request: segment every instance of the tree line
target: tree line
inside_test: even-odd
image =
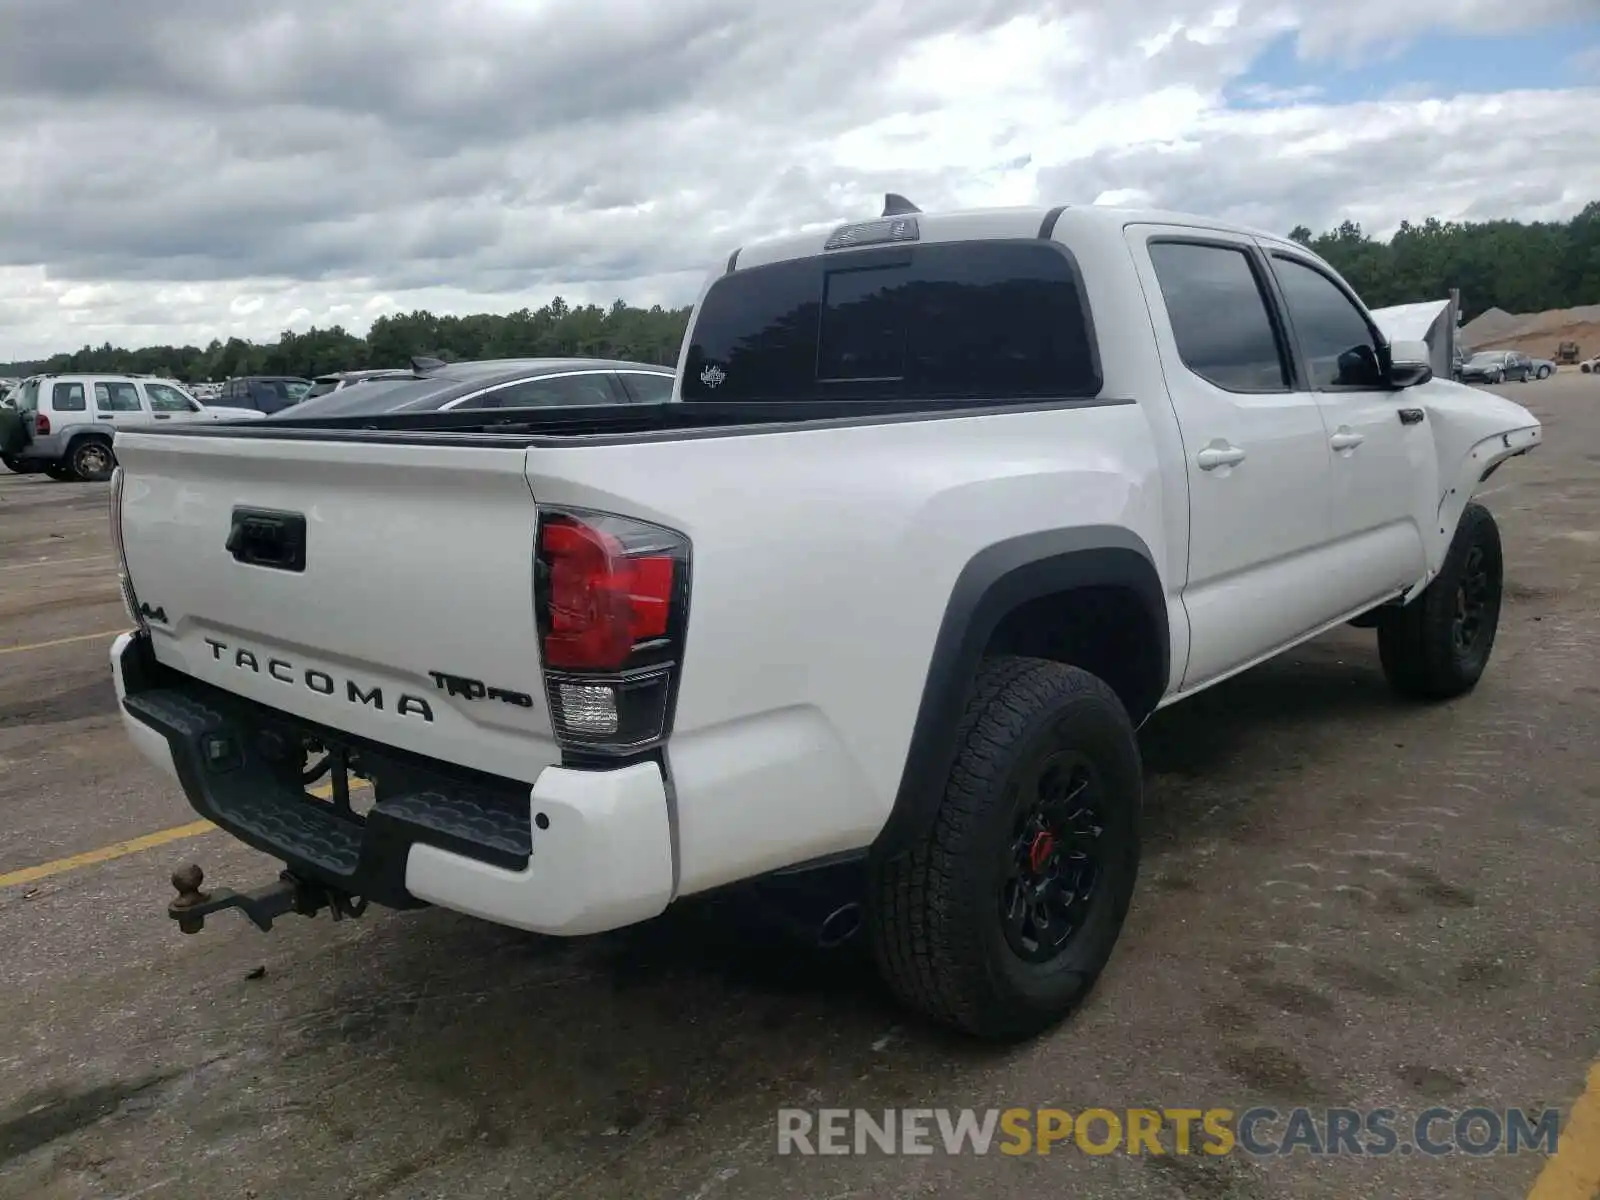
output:
[[[634,308],[619,299],[608,308],[593,305],[571,306],[558,297],[542,307],[504,314],[438,315],[424,310],[378,318],[364,338],[337,326],[282,334],[276,342],[213,341],[207,346],[89,347],[37,361],[0,364],[0,375],[17,376],[43,371],[96,371],[159,374],[194,382],[254,374],[316,375],[345,369],[404,366],[414,354],[453,360],[517,357],[603,357],[675,365],[690,308]],[[1350,220],[1319,235],[1300,225],[1289,234],[1330,261],[1372,308],[1444,297],[1452,287],[1461,289],[1465,320],[1495,306],[1510,312],[1534,312],[1600,302],[1600,201],[1594,201],[1567,222],[1404,222],[1387,242],[1369,236]]]

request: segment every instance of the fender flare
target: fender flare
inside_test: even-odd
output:
[[[994,544],[977,553],[963,568],[951,590],[931,655],[919,707],[892,810],[873,845],[873,853],[890,857],[904,850],[930,827],[957,751],[955,737],[983,652],[1003,618],[1021,605],[1047,595],[1089,587],[1118,586],[1134,591],[1159,635],[1161,689],[1170,675],[1171,644],[1164,590],[1149,547],[1135,533],[1117,526],[1091,526],[1035,532]]]

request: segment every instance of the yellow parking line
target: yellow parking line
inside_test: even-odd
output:
[[[1570,1110],[1565,1125],[1561,1130],[1556,1154],[1548,1160],[1528,1194],[1527,1200],[1591,1200],[1600,1194],[1600,1061],[1589,1069],[1586,1089]]]
[[[51,648],[81,642],[99,639],[113,638],[125,630],[113,630],[58,639],[37,643],[6,647],[0,647],[0,655],[4,655]]]
[[[112,844],[104,847],[0,875],[0,889],[27,884],[75,869],[109,861],[157,847],[203,834],[217,828],[211,821],[200,820]],[[331,798],[331,785],[326,784],[307,790],[323,799]],[[360,794],[361,784],[351,788],[353,794]]]
[[[155,832],[86,852],[0,875],[0,889],[26,884],[75,869],[112,860],[169,843],[197,836],[216,828],[211,822],[203,820]]]

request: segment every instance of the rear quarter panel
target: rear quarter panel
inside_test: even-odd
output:
[[[1143,406],[1124,404],[599,447],[533,449],[528,460],[536,500],[627,513],[683,531],[692,541],[692,584],[687,642],[668,761],[676,788],[681,890],[691,892],[804,860],[869,845],[889,816],[901,777],[937,633],[957,575],[976,554],[996,542],[1036,531],[1107,524],[1136,532],[1162,564],[1166,554],[1162,477]]]

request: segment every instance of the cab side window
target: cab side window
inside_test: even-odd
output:
[[[1314,391],[1349,389],[1370,390],[1385,387],[1375,333],[1364,314],[1337,283],[1323,272],[1293,257],[1273,254],[1273,270],[1280,287],[1289,318],[1305,356]]]

